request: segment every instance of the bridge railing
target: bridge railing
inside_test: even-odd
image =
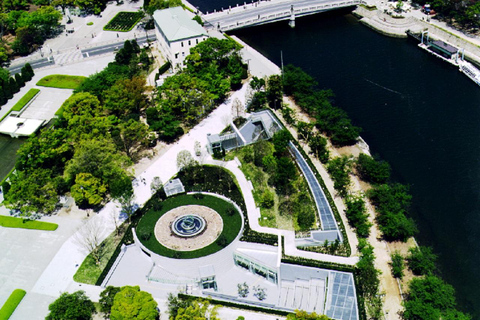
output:
[[[289,19],[291,15],[291,10],[283,8],[281,10],[275,11],[263,16],[258,17],[254,10],[250,11],[252,16],[256,18],[247,18],[236,21],[236,23],[225,25],[222,24],[221,20],[219,21],[211,21],[211,28],[218,28],[222,31],[227,31],[255,25],[268,23],[276,21]],[[312,14],[323,11],[338,8],[362,4],[366,4],[364,0],[352,0],[348,1],[337,2],[326,4],[321,4],[313,6],[310,4],[298,7],[294,7],[294,13],[296,17]],[[208,21],[208,15],[203,17]]]

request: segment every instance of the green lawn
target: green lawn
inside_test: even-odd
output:
[[[4,115],[0,120],[0,122],[6,117],[8,116],[11,111],[21,111],[24,106],[33,99],[38,92],[40,92],[40,90],[38,89],[30,89],[15,105],[11,108],[9,112]]]
[[[49,75],[45,77],[38,81],[36,85],[39,86],[50,87],[64,89],[77,89],[86,78],[82,76],[77,76],[65,75],[55,74],[53,75]]]
[[[15,289],[11,294],[0,310],[0,320],[8,320],[15,310],[27,292],[21,289]]]
[[[58,225],[54,223],[45,222],[20,218],[6,216],[0,215],[0,226],[5,227],[14,228],[33,229],[38,230],[53,231],[57,229]]]
[[[166,212],[174,208],[185,205],[201,205],[209,207],[219,213],[222,218],[224,223],[224,227],[220,236],[225,236],[228,244],[233,241],[241,230],[242,220],[239,212],[235,209],[235,214],[231,216],[227,215],[227,210],[231,208],[236,209],[232,204],[216,197],[205,195],[199,199],[191,195],[180,195],[172,198],[169,198],[161,203],[162,205],[160,210],[156,211],[153,208],[146,212],[139,222],[136,231],[139,236],[140,241],[149,249],[158,254],[163,256],[182,259],[188,259],[202,257],[216,252],[224,248],[215,242],[203,248],[192,251],[176,251],[165,247],[158,242],[154,234],[155,225],[158,219]],[[143,236],[147,234],[151,235],[147,241]]]
[[[21,111],[23,107],[35,97],[40,90],[38,89],[32,88],[12,107],[11,111]]]
[[[110,259],[122,238],[123,234],[122,232],[118,237],[114,231],[102,243],[103,249],[105,253],[101,259],[99,265],[96,264],[94,259],[91,254],[87,256],[73,277],[76,282],[95,285],[98,279],[107,265]]]

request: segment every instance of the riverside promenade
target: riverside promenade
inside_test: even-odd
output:
[[[391,3],[387,1],[377,0],[367,0],[367,6],[359,6],[352,12],[358,17],[363,24],[382,34],[393,37],[406,38],[406,31],[409,30],[415,33],[419,33],[422,31],[428,30],[431,38],[442,40],[455,46],[465,50],[465,55],[480,65],[480,40],[479,36],[470,35],[453,28],[445,23],[425,14],[418,9],[410,8],[401,14],[402,17],[393,17],[385,13],[385,11],[391,11],[392,7]]]

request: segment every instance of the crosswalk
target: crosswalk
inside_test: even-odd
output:
[[[54,55],[53,59],[54,57],[55,64],[60,65],[77,62],[83,60],[84,58],[80,49],[77,49],[72,51],[55,55]]]

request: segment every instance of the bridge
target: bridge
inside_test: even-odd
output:
[[[330,10],[364,4],[365,0],[267,0],[248,3],[244,2],[244,4],[233,7],[223,8],[219,11],[203,14],[202,17],[206,22],[206,27],[216,29],[224,32],[242,28],[284,20],[290,20],[289,24],[294,28],[295,22],[294,18]]]

